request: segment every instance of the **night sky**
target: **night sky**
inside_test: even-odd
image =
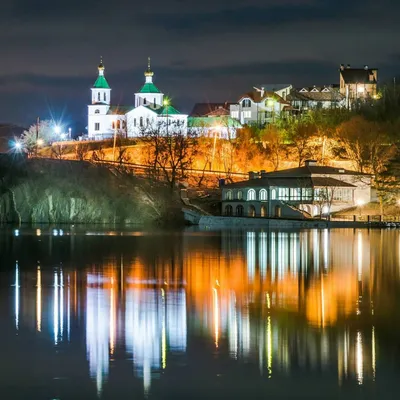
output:
[[[107,78],[112,88],[112,101],[116,104],[133,104],[133,93],[142,86],[148,56],[152,56],[152,67],[155,73],[154,82],[165,93],[171,96],[174,104],[183,112],[190,112],[194,102],[235,101],[240,94],[261,83],[290,83],[297,86],[306,85],[338,83],[338,68],[340,63],[362,66],[366,64],[380,69],[380,81],[393,78],[400,70],[399,26],[400,2],[393,0],[203,0],[198,2],[181,0],[156,0],[139,2],[131,0],[10,0],[2,5],[0,17],[0,45],[1,50],[0,79],[0,121],[29,125],[36,117],[62,119],[67,123],[84,127],[91,86],[96,79],[99,60],[103,55]]]

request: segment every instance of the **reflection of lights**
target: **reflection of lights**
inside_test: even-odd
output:
[[[276,259],[275,237],[275,232],[271,232],[271,281],[274,282],[275,280]]]
[[[64,233],[62,229],[59,230],[59,235],[62,236],[63,236],[63,232]]]
[[[16,262],[15,279],[15,323],[17,331],[19,328],[19,318],[20,302],[20,298],[19,271],[19,267],[18,262]]]
[[[270,309],[271,307],[271,305],[269,293],[266,293],[267,304],[267,308]]]
[[[162,368],[166,370],[166,362],[167,358],[166,353],[166,323],[165,318],[166,320],[165,309],[166,305],[165,304],[165,292],[163,288],[161,288],[162,300],[162,341],[161,345],[162,349]]]
[[[358,384],[361,385],[363,384],[363,359],[362,336],[361,331],[357,331],[356,348],[356,371]]]
[[[324,284],[324,279],[322,274],[321,279],[321,309],[322,323],[322,327],[324,327],[325,323],[325,301]]]
[[[44,145],[44,140],[42,139],[38,139],[37,141],[37,145],[40,146]]]
[[[70,292],[71,288],[70,281],[70,275],[68,275],[68,283],[67,302],[67,338],[69,342],[70,340],[70,324],[71,314],[70,316],[71,310],[71,299]]]
[[[58,236],[58,230],[57,229],[53,229],[53,236]]]
[[[54,341],[57,346],[58,338],[58,331],[59,311],[59,307],[58,302],[59,304],[58,293],[58,276],[56,271],[54,274],[54,294],[53,315],[53,321]]]
[[[89,364],[90,374],[91,378],[96,381],[97,392],[100,397],[103,387],[103,381],[107,378],[109,369],[109,308],[110,310],[108,291],[102,288],[93,288],[89,287],[87,290],[86,316],[86,336],[87,356]],[[89,282],[90,274],[87,278]]]
[[[259,234],[259,259],[260,257],[259,263],[260,261],[261,277],[264,279],[266,277],[267,267],[267,235],[264,231]]]
[[[237,359],[238,333],[237,321],[236,300],[235,293],[232,291],[230,295],[229,308],[229,337],[230,353],[232,358]]]
[[[41,316],[42,300],[41,291],[42,293],[41,274],[41,270],[39,266],[38,265],[37,272],[37,283],[36,304],[36,316],[37,322],[36,320],[37,331],[41,333]]]
[[[19,236],[20,232],[19,229],[15,229],[14,234],[15,236]]]
[[[216,348],[218,348],[219,334],[219,311],[218,296],[218,292],[216,288],[213,288],[213,298],[214,318],[214,326],[215,338],[215,342]]]
[[[362,280],[362,273],[363,253],[363,248],[362,235],[361,231],[359,231],[357,237],[357,249],[358,265],[358,281],[361,282]]]
[[[115,310],[115,291],[114,278],[111,278],[110,299],[110,352],[112,356],[114,354],[115,340],[116,315]]]
[[[247,264],[249,281],[251,282],[254,280],[255,274],[255,256],[256,258],[255,249],[255,232],[248,232],[247,235]]]
[[[36,229],[36,236],[41,236],[41,229]]]
[[[272,375],[272,333],[271,322],[271,318],[269,315],[267,318],[267,365],[269,377],[270,379]]]
[[[376,353],[375,334],[375,328],[373,325],[372,330],[372,365],[373,377],[373,381],[375,381],[376,371]]]
[[[63,338],[63,332],[64,312],[64,277],[63,270],[61,270],[60,277],[60,285],[59,292],[60,302],[59,300],[60,305],[60,309],[59,313],[60,317],[60,330],[61,342]]]

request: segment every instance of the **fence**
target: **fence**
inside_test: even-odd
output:
[[[400,216],[398,215],[335,215],[330,217],[331,222],[332,221],[343,221],[364,222],[400,222]]]

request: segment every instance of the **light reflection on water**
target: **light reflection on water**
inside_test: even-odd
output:
[[[321,371],[334,380],[339,388],[346,382],[360,386],[374,384],[379,376],[380,353],[377,349],[377,332],[375,317],[391,325],[385,313],[389,304],[398,301],[388,288],[394,290],[399,282],[399,233],[392,231],[317,230],[300,232],[231,232],[173,235],[127,234],[123,245],[115,248],[119,235],[113,235],[92,249],[82,251],[95,244],[99,235],[92,235],[91,243],[86,236],[57,230],[57,237],[47,236],[42,230],[33,234],[49,252],[52,262],[47,257],[47,265],[38,265],[39,260],[24,259],[24,265],[15,259],[23,240],[32,237],[19,231],[6,262],[14,264],[8,275],[12,276],[13,306],[15,331],[31,331],[34,326],[38,334],[53,341],[54,347],[48,347],[49,353],[56,348],[72,351],[62,345],[78,343],[81,335],[85,338],[86,348],[87,370],[98,397],[106,397],[105,387],[112,384],[110,365],[120,360],[129,361],[134,378],[141,381],[143,395],[157,397],[157,382],[167,380],[163,387],[168,389],[168,369],[172,375],[195,362],[194,352],[228,357],[234,363],[257,366],[257,374],[268,380],[288,378],[301,371],[308,372],[312,383],[312,371]],[[64,250],[63,263],[58,259],[61,247],[54,249],[56,239]],[[217,361],[210,358],[206,366],[213,370]],[[227,376],[232,372],[229,368],[224,371]],[[202,377],[203,371],[198,369],[197,374]],[[82,247],[73,248],[78,241]]]

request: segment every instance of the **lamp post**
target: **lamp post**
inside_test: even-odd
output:
[[[113,161],[115,161],[115,155],[116,139],[117,131],[116,127],[117,123],[116,125],[116,118],[113,123],[114,130],[114,134],[113,149]]]
[[[163,104],[166,109],[166,114],[167,122],[166,133],[168,137],[169,121],[168,115],[169,107],[169,101],[168,99],[164,99]]]

